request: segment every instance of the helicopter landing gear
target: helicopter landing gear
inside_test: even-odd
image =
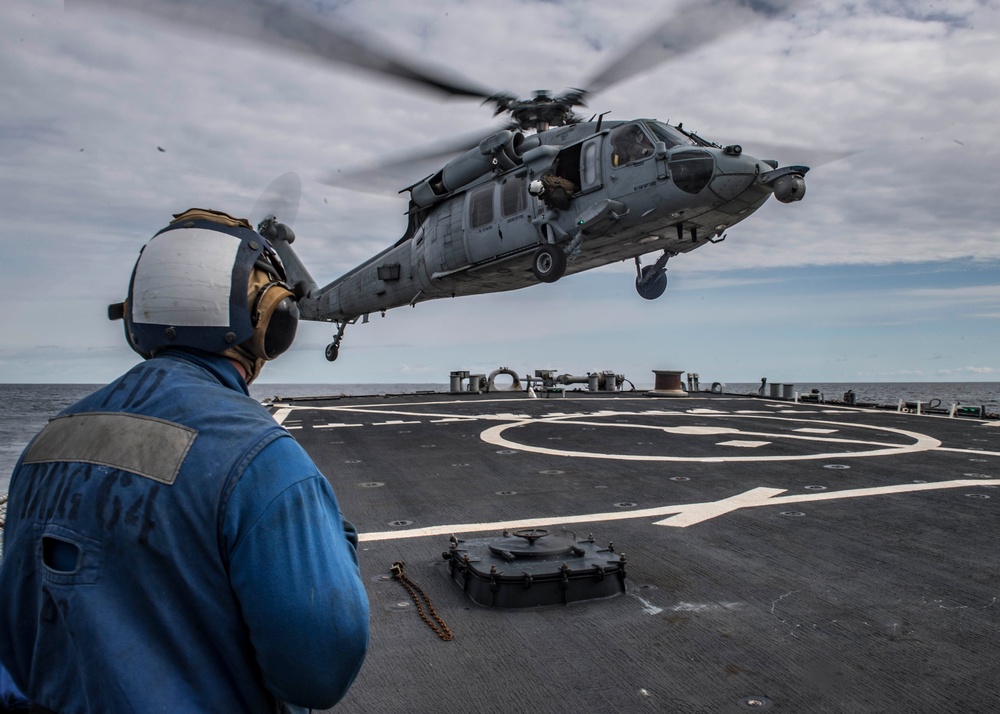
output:
[[[668,259],[676,254],[665,251],[653,265],[642,267],[638,255],[635,259],[637,274],[635,285],[637,293],[646,300],[653,300],[659,298],[665,291],[667,284],[667,278],[665,266]]]
[[[533,257],[532,270],[538,280],[547,283],[553,283],[562,277],[566,270],[567,259],[565,253],[558,247],[552,244],[543,244],[536,251]]]
[[[342,340],[348,321],[337,321],[338,330],[332,342],[326,347],[325,352],[326,359],[331,362],[335,362],[339,355],[340,344]]]

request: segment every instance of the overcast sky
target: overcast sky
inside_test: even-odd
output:
[[[624,81],[589,99],[589,110],[617,119],[652,117],[687,127],[720,144],[741,143],[749,153],[795,165],[841,150],[857,153],[809,171],[805,200],[788,206],[772,200],[720,242],[671,260],[667,294],[649,303],[634,294],[634,265],[623,263],[508,294],[427,302],[349,328],[337,363],[327,363],[322,351],[332,334],[329,324],[303,324],[294,350],[265,369],[261,382],[349,383],[446,382],[452,369],[486,373],[505,365],[526,374],[542,367],[579,374],[611,368],[639,384],[652,382],[652,368],[698,371],[704,381],[995,381],[1000,379],[1000,131],[1000,11],[997,0],[816,2],[801,2],[793,16],[734,32],[705,47]],[[0,276],[6,297],[0,346],[0,382],[105,382],[139,359],[123,343],[120,323],[106,320],[106,304],[122,300],[139,248],[178,211],[200,205],[248,216],[270,181],[290,170],[303,179],[295,248],[322,285],[397,240],[405,228],[405,198],[353,192],[319,183],[323,175],[478,129],[490,123],[490,111],[474,101],[443,100],[398,82],[291,54],[265,44],[182,30],[143,18],[95,10],[67,12],[61,2],[6,0],[0,5],[0,199],[4,248]],[[496,88],[519,94],[577,86],[651,26],[683,7],[676,0],[596,1],[312,0],[317,21],[363,28],[396,49]],[[399,188],[422,176],[400,175]]]

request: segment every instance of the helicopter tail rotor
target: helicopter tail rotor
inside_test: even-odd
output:
[[[255,203],[250,215],[251,219],[256,222],[257,231],[268,240],[277,252],[286,271],[287,281],[299,298],[310,295],[317,289],[317,284],[295,252],[290,248],[296,236],[290,226],[296,218],[301,198],[301,180],[295,172],[288,172],[272,181]]]
[[[287,172],[271,182],[255,203],[249,218],[256,223],[260,223],[268,217],[275,217],[283,223],[289,226],[293,224],[296,218],[301,198],[301,180],[295,172]]]

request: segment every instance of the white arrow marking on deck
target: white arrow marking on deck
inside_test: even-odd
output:
[[[499,532],[504,529],[540,527],[667,516],[674,516],[654,523],[658,525],[686,527],[739,509],[881,495],[992,485],[1000,487],[1000,479],[962,479],[950,481],[916,484],[906,484],[818,493],[776,496],[786,490],[761,487],[719,501],[665,506],[655,508],[569,516],[561,516],[482,523],[454,524],[413,529],[366,533],[360,534],[359,540],[365,542],[490,531]]]
[[[971,449],[954,448],[944,447],[940,447],[936,450],[958,453],[991,456],[1000,456],[1000,452],[994,451]]]
[[[719,501],[692,505],[687,507],[681,512],[669,518],[656,522],[655,525],[667,525],[677,527],[685,527],[711,519],[738,509],[767,505],[772,497],[785,492],[785,489],[758,487],[746,492]]]

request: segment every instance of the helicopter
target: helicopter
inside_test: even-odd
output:
[[[504,126],[493,126],[438,170],[399,191],[409,194],[406,232],[391,246],[324,286],[318,285],[292,248],[295,232],[275,214],[265,216],[257,230],[274,244],[296,293],[301,319],[334,323],[336,332],[324,351],[328,361],[336,361],[347,326],[394,308],[436,299],[515,290],[546,283],[618,261],[634,260],[636,292],[648,301],[661,297],[667,288],[666,264],[671,258],[724,240],[728,229],[754,214],[772,195],[782,204],[803,200],[808,167],[752,157],[736,144],[719,145],[683,127],[654,119],[606,120],[606,113],[586,119],[575,112],[592,95],[651,66],[694,50],[728,33],[788,12],[791,0],[721,0],[688,4],[590,77],[584,89],[570,88],[557,95],[542,89],[527,99],[494,90],[391,52],[379,43],[322,22],[274,0],[231,2],[132,0],[80,0],[85,3],[133,9],[177,23],[220,31],[382,74],[453,97],[478,99],[509,119]],[[267,22],[233,22],[250,7]]]

